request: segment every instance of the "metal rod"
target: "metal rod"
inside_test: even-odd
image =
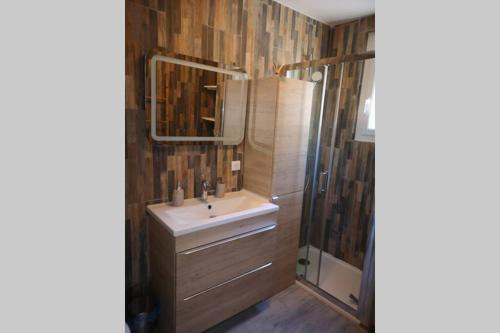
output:
[[[334,117],[331,140],[330,145],[330,153],[328,167],[327,184],[326,189],[325,200],[323,206],[323,211],[321,219],[321,225],[320,250],[318,266],[318,272],[316,285],[319,287],[319,283],[321,270],[321,263],[323,248],[325,234],[326,220],[327,209],[330,196],[330,182],[332,174],[334,156],[335,142],[337,127],[341,93],[343,79],[344,69],[344,63],[341,63],[339,84],[338,87],[336,105],[335,103]]]
[[[334,65],[339,64],[345,62],[351,62],[368,59],[375,58],[375,51],[368,51],[363,53],[343,55],[339,56],[306,61],[298,63],[288,64],[281,66],[279,74],[282,75],[289,70],[311,67],[315,67],[323,65]]]
[[[326,88],[328,81],[328,73],[329,65],[324,65],[324,74],[322,92],[322,97],[321,101],[319,118],[317,134],[315,152],[315,157],[313,169],[312,186],[310,200],[307,234],[306,237],[307,242],[306,253],[305,278],[307,278],[308,263],[309,257],[310,235],[310,231],[311,225],[314,215],[314,206],[316,201],[317,189],[317,177],[319,165],[320,154],[320,150],[321,134],[323,117],[325,101],[326,92]]]

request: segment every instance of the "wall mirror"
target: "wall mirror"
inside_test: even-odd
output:
[[[243,140],[244,136],[248,86],[248,78],[247,74],[236,69],[224,68],[216,62],[179,55],[168,55],[162,52],[154,51],[148,57],[146,64],[146,120],[152,140],[162,142],[178,142],[196,144],[206,144],[210,142],[221,143],[225,145],[237,145]]]

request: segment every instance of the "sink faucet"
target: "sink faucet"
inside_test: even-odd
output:
[[[202,190],[201,201],[206,202],[208,201],[208,190],[209,186],[207,181],[205,180],[203,180],[201,184]]]

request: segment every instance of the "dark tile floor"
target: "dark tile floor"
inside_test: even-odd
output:
[[[351,321],[312,295],[301,287],[295,284],[275,296],[248,309],[206,331],[206,333],[217,333],[221,332],[242,333],[323,333],[329,332],[334,333],[346,332],[351,333],[365,332],[357,324]]]

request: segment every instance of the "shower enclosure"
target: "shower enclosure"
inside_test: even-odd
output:
[[[320,65],[293,66],[282,73],[286,76],[315,82],[314,102],[311,119],[299,252],[296,269],[298,280],[317,291],[348,312],[365,322],[372,311],[374,276],[374,164],[375,142],[359,141],[356,130],[360,131],[358,118],[359,112],[364,112],[367,89],[362,85],[373,84],[365,79],[375,60],[367,57],[361,60],[347,60],[328,63],[328,59],[317,61]],[[372,108],[374,111],[374,95]]]

